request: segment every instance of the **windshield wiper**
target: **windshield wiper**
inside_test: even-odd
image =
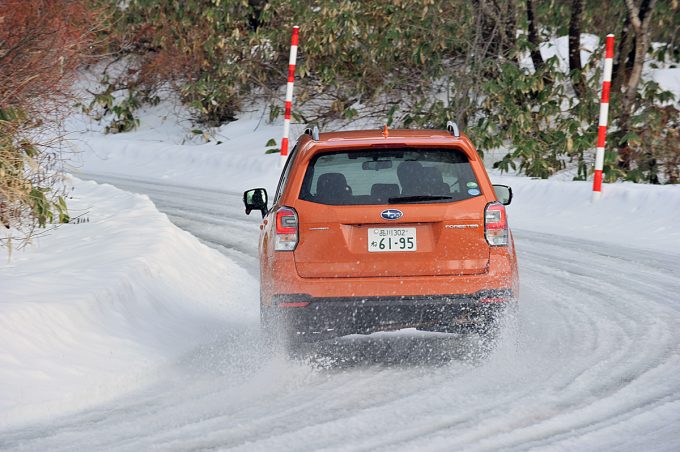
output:
[[[388,203],[392,204],[417,202],[426,201],[449,200],[454,198],[452,196],[440,195],[416,195],[412,196],[406,196],[392,197],[388,198]]]

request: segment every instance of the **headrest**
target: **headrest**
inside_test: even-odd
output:
[[[372,185],[371,190],[371,196],[382,200],[386,200],[391,197],[396,197],[400,195],[400,189],[398,184],[386,184],[378,183]]]

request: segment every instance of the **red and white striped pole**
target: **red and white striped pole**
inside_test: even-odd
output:
[[[602,88],[597,142],[592,201],[594,202],[600,199],[602,188],[603,168],[608,118],[611,79],[612,73],[614,49],[614,35],[609,33],[606,37],[606,47],[604,65],[604,74]]]
[[[293,92],[298,43],[299,31],[299,26],[294,26],[292,34],[289,60],[288,75],[285,100],[285,104],[284,127],[283,136],[281,144],[281,160],[284,164],[288,155],[288,147]]]

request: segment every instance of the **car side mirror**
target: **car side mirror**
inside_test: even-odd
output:
[[[253,210],[260,210],[263,218],[264,218],[268,211],[268,198],[266,189],[262,188],[255,188],[257,189],[252,189],[245,192],[243,199],[245,207],[245,212],[248,216]]]
[[[513,195],[512,190],[509,186],[503,185],[493,185],[494,190],[497,198],[500,203],[504,205],[508,205],[511,203]]]

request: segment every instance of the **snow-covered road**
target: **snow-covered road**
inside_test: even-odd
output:
[[[466,342],[451,336],[407,331],[349,338],[310,346],[299,360],[288,360],[261,347],[257,322],[231,326],[218,340],[202,345],[158,372],[158,380],[135,393],[71,416],[3,432],[0,436],[1,449],[38,450],[211,450],[215,449],[258,450],[462,450],[680,450],[680,256],[515,230],[522,280],[519,338],[510,338],[484,363],[468,357]],[[127,190],[146,193],[171,220],[245,267],[253,278],[257,278],[258,215],[244,216],[240,193],[214,191],[109,177],[94,177]],[[256,311],[259,296],[255,293],[241,302]]]

